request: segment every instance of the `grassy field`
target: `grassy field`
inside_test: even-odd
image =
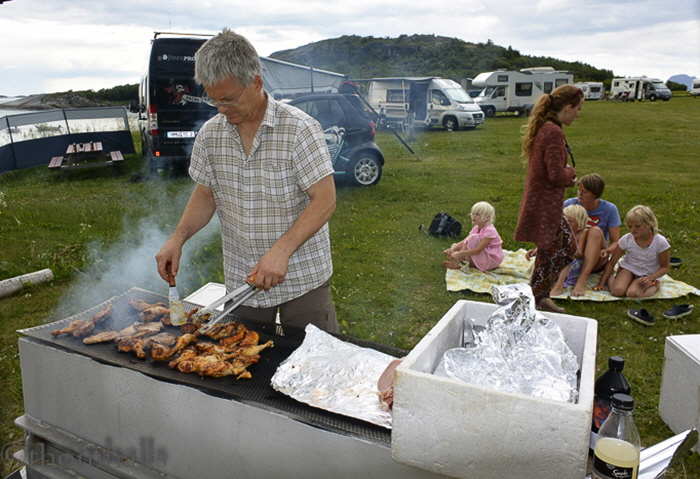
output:
[[[458,299],[492,302],[489,295],[446,292],[442,250],[452,242],[430,237],[419,231],[419,224],[428,224],[436,212],[448,212],[470,229],[469,213],[472,203],[489,200],[497,209],[496,225],[509,251],[529,246],[512,240],[526,171],[519,159],[521,117],[498,116],[472,132],[448,132],[438,129],[417,135],[410,143],[416,156],[403,147],[390,132],[379,132],[377,140],[388,159],[380,185],[369,188],[338,188],[338,207],[331,221],[334,266],[333,293],[343,333],[403,349],[411,349]],[[0,280],[51,267],[55,280],[0,300],[0,446],[22,440],[22,433],[11,422],[23,412],[16,330],[67,317],[136,286],[167,295],[167,285],[156,275],[154,255],[176,224],[193,184],[187,179],[142,181],[140,159],[128,158],[123,175],[116,178],[101,170],[74,171],[65,182],[44,167],[0,175]],[[657,213],[662,231],[672,244],[672,256],[682,257],[685,266],[670,273],[672,277],[700,288],[700,223],[698,149],[700,145],[700,100],[681,95],[668,102],[642,103],[590,102],[584,106],[580,118],[565,132],[576,159],[578,176],[597,171],[608,182],[604,198],[615,203],[622,215],[635,204],[647,204]],[[697,295],[674,300],[649,301],[642,305],[657,317],[657,325],[649,329],[626,318],[626,310],[640,305],[630,300],[603,303],[558,301],[569,313],[598,320],[597,374],[602,372],[610,355],[623,355],[636,404],[635,419],[645,447],[674,435],[657,415],[666,336],[700,333],[699,312],[675,322],[664,320],[660,313],[677,303],[699,304]],[[180,294],[189,294],[207,282],[222,282],[220,245],[215,224],[191,240],[178,279]],[[688,456],[667,478],[700,478],[700,456]],[[13,469],[3,456],[2,478]]]

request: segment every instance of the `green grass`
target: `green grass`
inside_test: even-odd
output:
[[[437,212],[447,212],[461,220],[468,232],[470,205],[483,199],[497,207],[496,225],[508,250],[529,246],[512,240],[526,171],[519,158],[522,117],[498,116],[472,132],[448,132],[438,129],[420,134],[410,143],[417,155],[409,153],[390,132],[380,131],[377,139],[387,159],[382,182],[371,188],[339,187],[337,209],[331,221],[334,268],[333,291],[342,333],[404,349],[411,349],[458,299],[492,302],[488,295],[446,292],[442,250],[452,242],[427,236],[417,228],[428,223]],[[0,401],[0,445],[22,440],[21,431],[11,423],[23,411],[16,330],[66,317],[135,286],[166,294],[166,284],[155,274],[155,253],[177,222],[193,185],[186,179],[159,181],[127,181],[141,170],[138,157],[127,158],[124,175],[115,179],[105,170],[74,171],[65,182],[44,167],[0,175],[0,280],[51,267],[55,281],[34,287],[0,301]],[[654,210],[672,247],[672,256],[682,257],[685,266],[670,275],[700,288],[700,214],[697,194],[700,181],[697,153],[700,142],[700,101],[681,95],[668,102],[643,103],[589,102],[584,107],[580,117],[566,132],[576,159],[578,176],[593,172],[603,174],[608,185],[603,198],[616,203],[622,215],[635,204],[646,204]],[[626,372],[636,403],[635,418],[645,447],[672,436],[657,413],[664,358],[664,340],[669,335],[700,334],[698,313],[674,322],[661,319],[654,328],[646,328],[626,318],[625,311],[640,304],[630,300],[605,303],[559,301],[568,313],[598,320],[597,375],[602,372],[611,354],[626,357]],[[209,281],[222,282],[220,245],[215,228],[192,239],[178,282],[181,294],[189,294]],[[700,478],[700,457],[696,454],[687,457],[668,478]],[[675,303],[699,304],[696,295],[675,300],[645,302],[644,306],[658,318]],[[6,465],[2,477],[12,470]]]

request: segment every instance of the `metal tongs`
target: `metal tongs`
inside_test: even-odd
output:
[[[255,286],[251,277],[247,283],[225,295],[192,315],[192,320],[196,321],[204,315],[210,313],[226,302],[237,298],[232,304],[218,315],[215,319],[210,321],[205,325],[199,329],[199,333],[204,333],[208,331],[215,325],[220,322],[223,318],[237,308],[248,299],[263,289]]]

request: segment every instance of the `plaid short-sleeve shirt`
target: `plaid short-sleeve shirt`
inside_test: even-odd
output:
[[[311,200],[306,191],[320,180],[334,172],[321,127],[314,119],[294,107],[276,101],[268,95],[265,116],[256,134],[248,157],[244,153],[237,127],[229,123],[224,115],[219,114],[211,119],[200,129],[193,148],[189,173],[197,183],[212,188],[222,229],[224,268],[227,289],[231,290],[243,284],[247,274],[276,241],[294,224]],[[284,282],[249,299],[245,304],[252,307],[271,307],[299,297],[326,282],[333,275],[328,224],[326,224],[290,257],[288,271]]]

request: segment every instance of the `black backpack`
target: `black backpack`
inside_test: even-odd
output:
[[[446,237],[453,238],[460,235],[462,228],[462,224],[447,213],[437,213],[433,219],[428,230],[428,234],[438,237]]]

